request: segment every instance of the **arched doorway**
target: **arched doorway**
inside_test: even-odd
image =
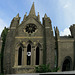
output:
[[[32,45],[28,44],[27,49],[27,65],[30,65],[31,63],[31,46]]]
[[[36,65],[39,65],[39,58],[40,54],[39,51],[39,47],[37,47],[36,50]]]
[[[18,65],[22,65],[22,47],[20,47],[18,51]]]
[[[63,71],[71,71],[72,67],[72,61],[71,57],[66,57],[66,58],[63,63],[62,70]]]

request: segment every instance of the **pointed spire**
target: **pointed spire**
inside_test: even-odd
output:
[[[19,18],[19,12],[16,17],[14,18]]]
[[[59,36],[59,31],[57,25],[56,28],[56,32]]]
[[[27,11],[25,14],[26,17],[27,13]]]
[[[44,18],[47,18],[47,14],[45,12]]]
[[[29,15],[35,15],[35,10],[34,1],[30,11]]]
[[[39,17],[39,13],[38,11],[38,15]]]
[[[38,11],[38,19],[40,22],[40,16]]]
[[[60,32],[59,31],[57,25],[56,27],[56,31]]]
[[[27,15],[27,11],[24,16],[23,22],[25,20],[26,20]]]

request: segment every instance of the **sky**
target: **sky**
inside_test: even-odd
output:
[[[60,34],[60,36],[70,35],[70,32],[69,27],[74,24],[75,24],[75,0],[1,0],[0,3],[0,35],[5,26],[8,27],[10,27],[11,20],[19,13],[20,17],[21,17],[21,21],[22,21],[25,14],[27,11],[27,15],[28,15],[30,10],[33,3],[34,1],[36,14],[37,15],[39,11],[41,23],[42,23],[42,17],[44,17],[45,13],[46,13],[49,18],[50,16],[51,22],[52,20],[52,24],[53,30],[55,25],[55,27],[57,26],[59,30]]]

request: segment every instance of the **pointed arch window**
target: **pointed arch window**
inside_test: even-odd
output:
[[[36,65],[39,65],[39,60],[40,54],[39,47],[37,47],[36,50]]]
[[[31,46],[32,45],[28,44],[27,49],[27,65],[30,65],[31,63]]]
[[[22,47],[20,47],[18,51],[18,65],[22,65]]]

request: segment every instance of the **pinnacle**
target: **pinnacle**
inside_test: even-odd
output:
[[[56,27],[56,31],[60,32],[59,31],[57,25]]]
[[[45,12],[44,18],[47,18],[47,14]]]
[[[19,18],[19,12],[16,17],[14,18]]]
[[[30,11],[29,15],[35,15],[35,10],[34,1]]]

